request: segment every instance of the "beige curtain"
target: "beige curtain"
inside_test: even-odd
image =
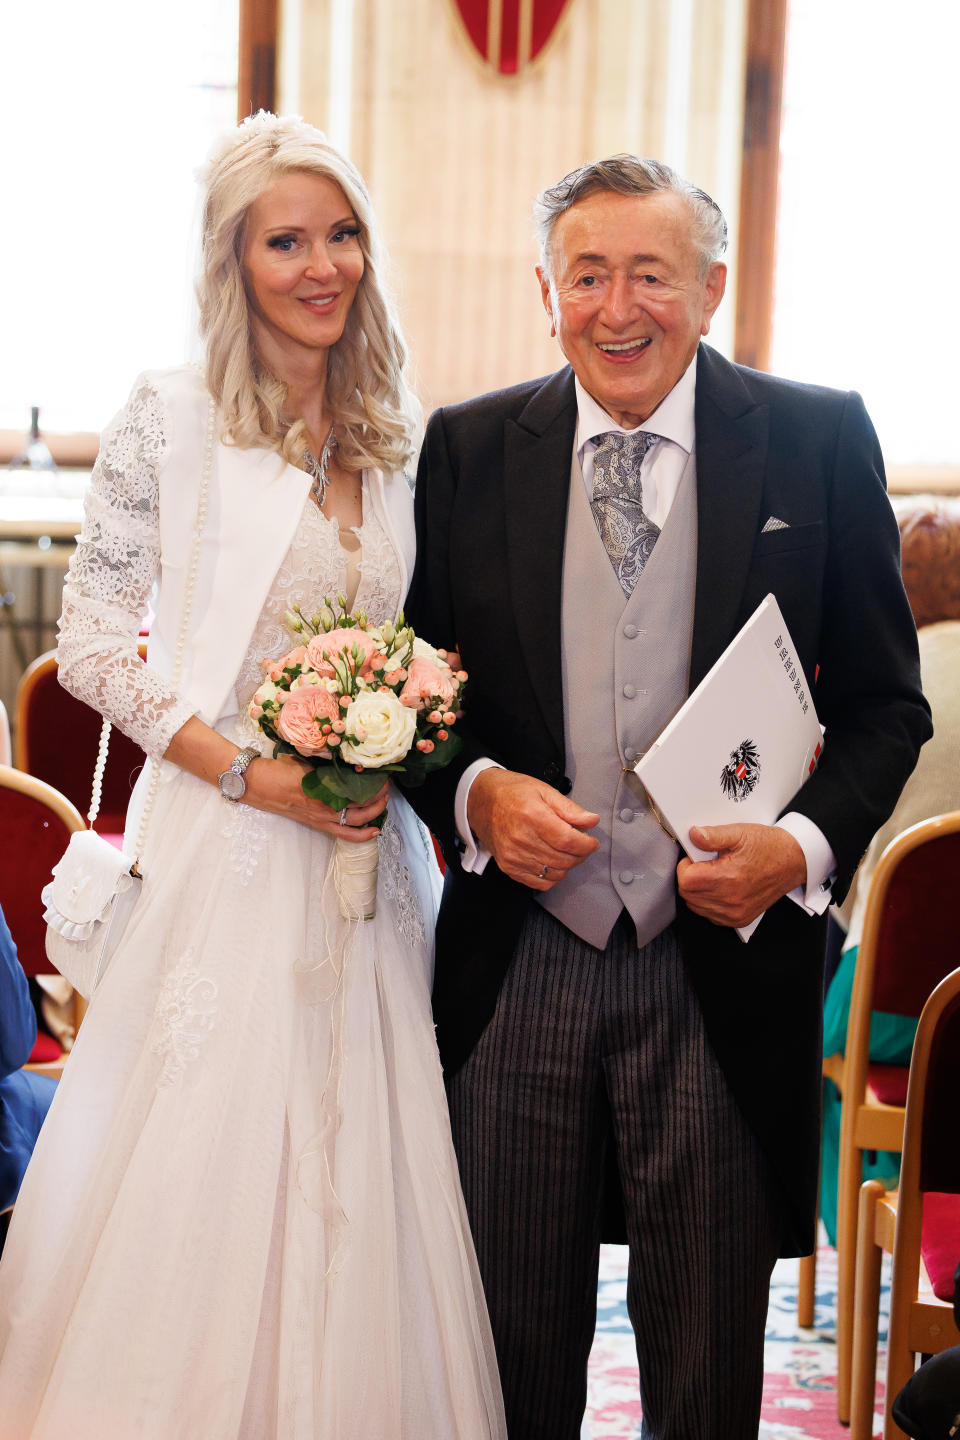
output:
[[[572,0],[544,53],[520,77],[505,79],[488,71],[470,46],[449,0],[286,0],[282,17],[280,105],[321,126],[346,150],[367,179],[392,261],[396,293],[413,356],[415,381],[426,409],[553,370],[562,362],[541,307],[530,218],[534,195],[580,163],[621,150],[664,159],[713,194],[735,230],[741,140],[746,0]],[[733,274],[711,338],[727,354],[733,345]]]

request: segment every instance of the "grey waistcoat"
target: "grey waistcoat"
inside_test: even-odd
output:
[[[697,533],[695,462],[691,455],[659,539],[627,604],[601,540],[589,505],[578,458],[573,456],[562,584],[562,656],[567,775],[572,782],[571,799],[601,817],[593,832],[601,848],[540,899],[545,908],[589,944],[603,948],[622,907],[629,911],[641,946],[667,927],[675,917],[675,871],[680,849],[660,827],[631,768],[687,697],[695,588]]]

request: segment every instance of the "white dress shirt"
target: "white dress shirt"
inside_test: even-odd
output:
[[[652,432],[661,437],[644,455],[641,467],[643,508],[649,519],[663,528],[689,457],[695,448],[695,394],[697,361],[695,357],[680,379],[644,424],[629,432],[612,419],[575,378],[578,415],[574,443],[589,501],[593,496],[594,452],[601,435],[610,432],[634,434],[637,429]],[[806,816],[789,811],[776,824],[794,837],[805,854],[807,882],[788,893],[791,899],[809,914],[820,914],[829,906],[836,861],[831,847],[819,827]],[[490,852],[478,844],[467,819],[468,793],[476,775],[498,763],[486,757],[473,762],[462,775],[455,797],[455,823],[463,848],[460,863],[466,872],[481,873],[490,859]]]

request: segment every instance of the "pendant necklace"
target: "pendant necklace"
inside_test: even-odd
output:
[[[323,508],[330,479],[328,467],[332,454],[338,443],[334,434],[333,424],[331,425],[323,445],[319,459],[317,459],[309,448],[305,452],[304,461],[305,467],[312,476],[311,495],[318,507]]]

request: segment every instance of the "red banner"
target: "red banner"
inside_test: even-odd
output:
[[[538,56],[550,38],[570,0],[453,0],[469,40],[486,65],[503,75],[517,76]]]

